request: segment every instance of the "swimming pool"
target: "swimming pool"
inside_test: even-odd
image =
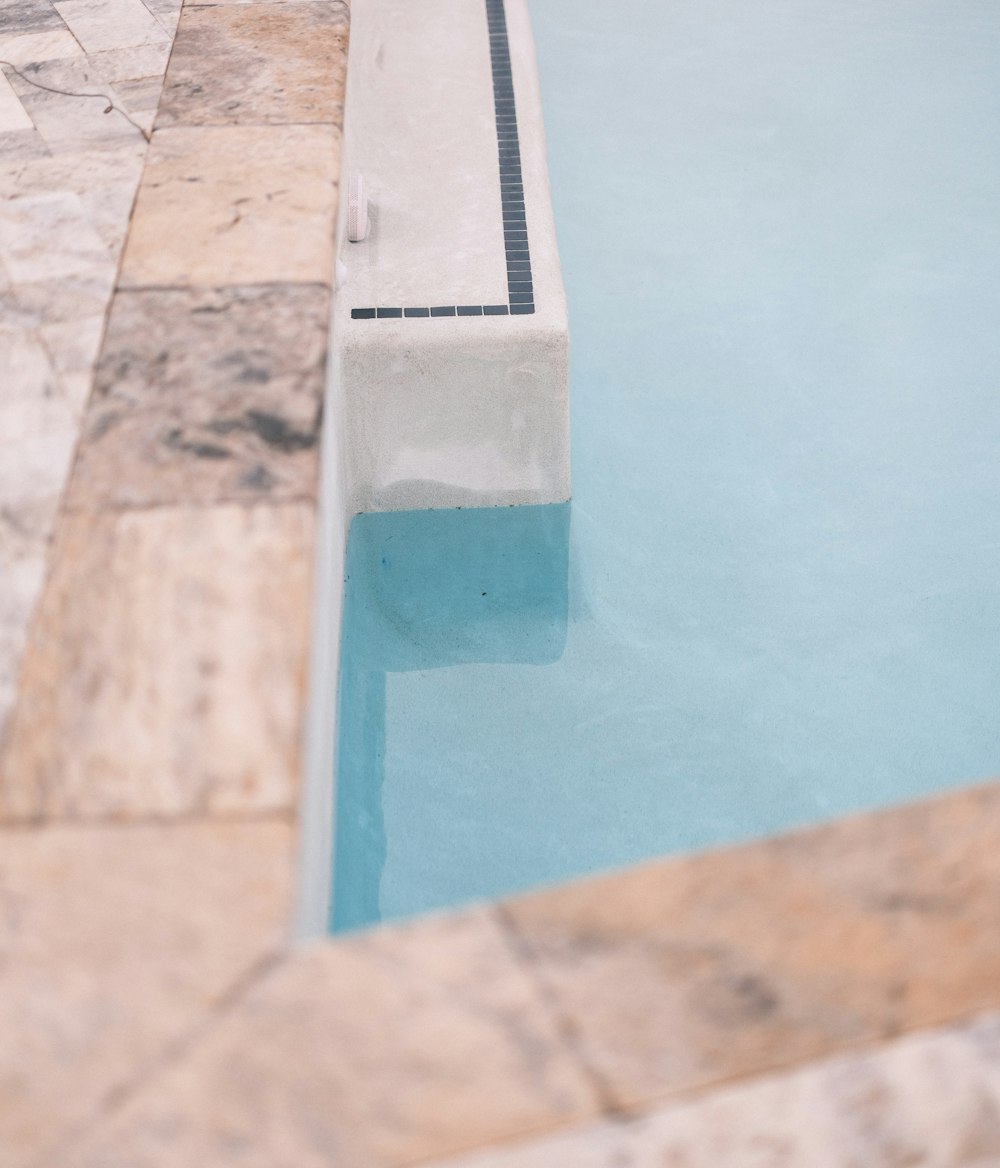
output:
[[[573,504],[356,517],[348,544],[341,662],[332,928],[351,928],[672,852],[725,844],[991,776],[1000,770],[1000,334],[1000,86],[1000,14],[989,3],[673,0],[669,3],[536,0],[531,6],[542,84],[556,221],[571,314]]]

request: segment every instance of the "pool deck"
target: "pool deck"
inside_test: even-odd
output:
[[[324,383],[348,15],[340,0],[190,5],[182,9],[151,142],[93,101],[35,94],[12,77],[1,124],[3,339],[17,358],[0,407],[18,428],[0,481],[4,555],[24,569],[3,580],[0,680],[11,677],[0,751],[0,1168],[361,1168],[446,1163],[456,1168],[773,1165],[984,1165],[1000,1158],[1000,945],[1000,785],[992,784],[729,850],[658,862],[523,897],[342,939],[295,944],[290,939],[318,482],[318,412]],[[65,90],[100,75],[139,123],[151,113],[174,27],[171,6],[130,0],[22,0],[0,28],[0,54]]]

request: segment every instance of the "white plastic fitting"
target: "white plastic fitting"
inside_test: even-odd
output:
[[[361,173],[349,176],[348,191],[347,228],[347,237],[350,242],[360,242],[367,237],[370,225],[368,210],[368,202],[365,182]]]

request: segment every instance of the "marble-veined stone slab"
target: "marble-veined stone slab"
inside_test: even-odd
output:
[[[278,282],[330,283],[334,264],[333,234],[338,166],[337,148],[329,126],[206,126],[165,128],[154,135],[133,215],[120,281],[122,287],[164,286],[199,287]]]
[[[169,35],[141,0],[56,0],[55,6],[60,15],[87,53],[169,41]]]
[[[67,827],[0,832],[0,1162],[7,1168],[63,1164],[82,1127],[191,1040],[223,1004],[283,943],[290,890],[292,827],[285,821],[250,823]]]
[[[335,4],[268,3],[251,6],[223,5],[188,10],[180,23],[157,121],[157,126],[215,124],[267,124],[325,122],[340,123],[342,116],[342,88],[348,24],[346,4],[339,0]],[[213,62],[210,71],[205,69],[206,60]]]
[[[659,862],[514,900],[504,911],[577,1036],[580,1051],[621,1109],[638,1109],[661,1097],[802,1061],[1000,1005],[1000,851],[996,846],[1000,788],[993,784],[724,851]]]
[[[702,1097],[632,1121],[602,1122],[550,1137],[494,1148],[466,1157],[436,1162],[434,1168],[658,1168],[666,1165],[699,1168],[895,1168],[914,1164],[926,1168],[993,1168],[1000,1159],[1000,1018],[990,1013],[967,1025],[910,1036],[870,1051],[854,1053],[714,1091]]]
[[[178,290],[121,292],[115,300],[67,505],[75,509],[239,500],[313,499],[316,491],[320,417],[324,385],[330,293],[322,285],[242,287],[210,292]]]
[[[193,1165],[239,1168],[397,1168],[503,1136],[592,1116],[597,1105],[591,1086],[568,1050],[557,1026],[488,913],[474,911],[417,926],[302,948],[252,991],[228,1017],[222,1017],[183,1063],[155,1079],[108,1122],[101,1123],[64,1163],[63,1168],[91,1168],[116,1163],[136,1168],[189,1168]]]
[[[34,124],[12,88],[5,74],[0,70],[0,133],[32,129]]]
[[[0,253],[12,283],[31,282],[69,276],[99,276],[107,271],[110,257],[107,246],[94,230],[78,195],[67,190],[11,199],[0,204]]]
[[[304,677],[314,515],[308,503],[278,506],[161,507],[148,510],[65,516],[58,526],[53,562],[22,665],[19,698],[0,749],[0,818],[5,820],[122,819],[160,815],[289,812],[294,804],[299,764],[299,729]]]

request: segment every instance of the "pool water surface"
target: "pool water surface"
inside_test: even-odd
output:
[[[571,319],[573,504],[555,507],[362,516],[351,527],[342,647],[332,928],[343,929],[504,893],[666,853],[725,844],[971,782],[1000,773],[1000,279],[1000,7],[983,0],[759,0],[620,0],[536,0],[531,6],[541,76],[555,214]]]

